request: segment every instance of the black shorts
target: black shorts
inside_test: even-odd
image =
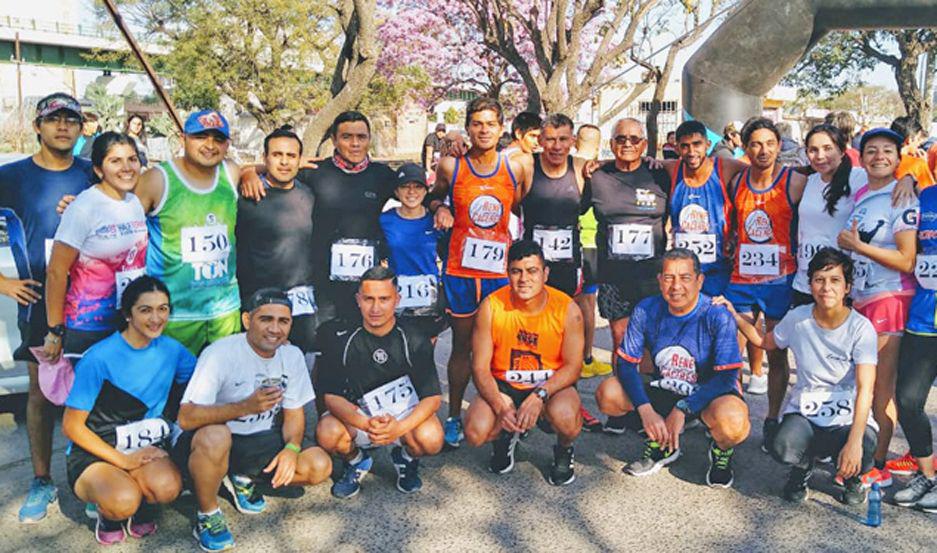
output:
[[[289,338],[290,343],[296,346],[305,353],[309,353],[315,351],[315,341],[318,325],[317,314],[308,314],[299,316],[293,318]]]
[[[398,318],[399,321],[406,321],[417,328],[421,334],[430,338],[435,338],[445,330],[448,326],[448,318],[440,314],[435,316],[411,316],[403,315]]]
[[[317,310],[316,314],[318,327],[331,320],[340,320],[350,323],[357,323],[362,320],[355,296],[359,283],[351,282],[331,282],[324,285],[315,285]]]
[[[276,427],[272,429],[248,435],[232,434],[232,446],[229,454],[228,467],[229,474],[235,474],[247,476],[253,479],[269,480],[274,473],[263,473],[263,470],[270,462],[285,446],[281,429]],[[187,481],[192,480],[188,468],[188,459],[191,452],[191,443],[195,432],[186,431],[181,434],[176,443],[170,452],[170,457],[180,470]]]
[[[668,390],[649,385],[655,378],[651,375],[647,375],[641,374],[643,386],[652,407],[657,414],[665,418],[670,414],[679,400],[686,397]],[[628,413],[626,417],[626,426],[635,431],[641,430],[643,426],[640,418],[636,410]],[[717,397],[724,395],[733,395],[744,400],[741,394],[736,389],[725,393]],[[687,422],[699,418],[700,413],[685,418]]]
[[[29,312],[29,318],[25,321],[19,319],[17,324],[21,339],[21,343],[13,353],[14,360],[36,363],[39,363],[29,350],[30,347],[39,347],[43,346],[48,330],[44,298],[33,304]]]
[[[598,266],[598,252],[597,248],[590,248],[582,247],[582,260],[583,278],[584,286],[590,286],[598,284],[597,276]]]
[[[63,349],[63,354],[73,358],[79,358],[92,346],[113,334],[115,330],[92,331],[72,330],[67,330],[64,338]]]
[[[533,392],[534,388],[523,390],[517,389],[502,381],[496,379],[498,390],[509,397],[515,405],[515,408],[519,408],[523,401]]]
[[[550,273],[547,284],[552,287],[557,289],[572,297],[580,293],[582,288],[582,269],[573,263],[562,263],[552,262],[548,264]]]
[[[76,482],[84,471],[91,465],[98,462],[109,463],[95,456],[71,442],[68,447],[66,457],[66,472],[67,480],[70,488],[74,493]],[[166,440],[158,446],[163,449],[169,451],[169,442]]]
[[[608,321],[615,321],[631,316],[637,304],[643,299],[660,293],[656,279],[643,282],[636,282],[626,285],[615,283],[603,283],[599,285],[599,291],[597,301],[600,315]]]

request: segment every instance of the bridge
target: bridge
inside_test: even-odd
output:
[[[86,69],[142,73],[142,69],[135,64],[127,65],[123,56],[113,60],[99,58],[91,54],[113,52],[129,52],[129,46],[116,29],[111,30],[103,29],[95,23],[79,24],[4,16],[0,16],[0,63],[17,63],[16,44],[18,35],[21,62],[27,64]],[[141,47],[149,55],[164,55],[167,51],[164,47],[140,42]]]

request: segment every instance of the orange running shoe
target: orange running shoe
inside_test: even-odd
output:
[[[880,469],[873,467],[870,471],[861,476],[861,480],[864,487],[870,487],[873,483],[878,482],[880,488],[885,488],[889,487],[894,483],[890,472],[888,468]]]
[[[904,475],[911,475],[917,473],[919,469],[919,465],[915,457],[914,458],[909,451],[902,456],[896,459],[888,460],[885,465],[886,469],[893,474]]]

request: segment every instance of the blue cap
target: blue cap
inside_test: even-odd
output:
[[[396,186],[401,187],[413,182],[418,183],[427,187],[426,172],[423,167],[413,163],[406,163],[399,168],[397,172],[397,177]]]
[[[860,140],[860,146],[859,151],[862,152],[867,142],[873,138],[880,137],[884,137],[894,141],[896,145],[900,148],[904,142],[904,137],[889,128],[880,127],[872,129],[863,134]]]
[[[182,131],[186,134],[196,134],[211,131],[215,131],[220,133],[226,138],[230,138],[230,134],[229,125],[225,117],[219,112],[215,110],[202,110],[188,115]]]

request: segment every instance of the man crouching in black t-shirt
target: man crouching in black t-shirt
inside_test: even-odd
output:
[[[393,444],[391,456],[398,475],[397,487],[401,492],[411,493],[421,489],[422,482],[418,474],[419,457],[438,454],[443,444],[443,429],[436,415],[441,403],[440,389],[430,337],[405,321],[396,321],[395,312],[399,299],[395,274],[391,269],[379,266],[368,270],[362,275],[356,297],[362,320],[360,326],[332,321],[320,328],[318,337],[322,353],[317,365],[316,391],[323,396],[328,411],[321,417],[316,430],[318,444],[329,453],[337,454],[344,459],[344,472],[331,488],[333,496],[344,499],[356,495],[360,489],[360,480],[370,471],[373,461],[367,450]]]

